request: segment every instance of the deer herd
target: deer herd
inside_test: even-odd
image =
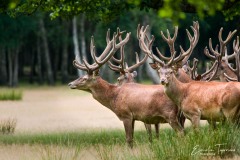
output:
[[[131,33],[126,33],[125,38],[123,38],[124,31],[117,30],[110,40],[110,31],[108,30],[106,37],[107,46],[98,58],[96,52],[93,36],[91,39],[90,50],[94,63],[90,65],[84,57],[82,62],[73,61],[73,65],[78,69],[86,71],[86,75],[80,77],[69,84],[70,88],[90,92],[97,101],[114,112],[124,125],[126,136],[126,140],[129,146],[133,147],[133,142],[134,124],[135,120],[144,122],[150,141],[152,141],[151,124],[155,124],[156,136],[159,137],[159,123],[167,123],[180,135],[184,135],[184,123],[186,118],[190,120],[194,129],[199,128],[200,120],[207,120],[212,127],[216,127],[217,122],[228,122],[239,126],[240,122],[240,55],[239,36],[233,42],[233,53],[229,56],[228,51],[232,50],[227,48],[237,31],[230,32],[225,40],[221,39],[223,30],[221,27],[218,37],[220,43],[213,49],[211,37],[209,40],[209,47],[204,48],[204,54],[212,60],[211,67],[207,66],[206,72],[201,74],[197,73],[198,60],[194,58],[192,68],[188,60],[197,44],[199,39],[199,23],[194,21],[191,27],[193,35],[187,30],[186,31],[189,41],[189,47],[186,51],[180,46],[178,54],[175,48],[175,42],[178,32],[178,27],[175,27],[175,32],[172,38],[167,29],[167,38],[161,30],[161,35],[163,39],[169,46],[171,56],[167,57],[161,53],[157,47],[154,54],[152,48],[155,36],[150,37],[147,35],[148,27],[138,26],[137,33],[137,37],[139,41],[139,46],[144,55],[142,61],[136,52],[136,64],[129,67],[125,61],[125,55],[124,48],[130,38]],[[151,67],[159,74],[161,84],[157,85],[147,85],[136,83],[133,78],[138,74],[134,70],[141,65],[145,63],[148,58],[152,59]],[[109,69],[120,73],[117,84],[111,84],[101,78],[99,74],[99,69],[108,62]],[[119,50],[120,55],[118,60],[114,54]],[[229,63],[230,59],[234,63],[234,67]]]

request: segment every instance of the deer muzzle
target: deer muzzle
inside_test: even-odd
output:
[[[67,85],[72,89],[76,89],[78,87],[72,82],[71,82]]]

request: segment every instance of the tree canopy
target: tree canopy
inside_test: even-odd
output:
[[[210,0],[212,1],[204,0],[140,0],[49,0],[45,1],[41,0],[11,0],[7,1],[3,0],[0,0],[0,12],[8,14],[11,16],[15,16],[23,14],[31,14],[39,10],[49,13],[51,18],[55,18],[59,16],[64,17],[71,17],[77,15],[81,13],[85,13],[89,17],[94,20],[98,20],[107,21],[111,20],[117,17],[121,14],[125,12],[135,8],[147,10],[149,9],[153,9],[157,11],[159,16],[162,17],[170,18],[174,21],[177,21],[186,17],[186,13],[196,13],[200,18],[204,18],[207,15],[213,15],[219,11],[223,13],[227,19],[231,19],[236,16],[240,16],[240,1],[236,0]]]

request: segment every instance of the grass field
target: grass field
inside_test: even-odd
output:
[[[10,135],[2,135],[0,138],[0,154],[7,154],[9,159],[14,159],[14,155],[18,155],[18,159],[29,157],[29,159],[47,159],[52,160],[67,159],[71,160],[78,159],[100,159],[104,160],[121,159],[157,159],[180,159],[184,160],[191,159],[218,159],[222,158],[226,159],[235,159],[239,158],[240,152],[240,141],[239,137],[240,133],[239,129],[226,125],[222,126],[218,126],[218,128],[214,130],[206,126],[201,128],[198,132],[194,132],[191,128],[187,128],[185,136],[179,136],[171,129],[163,129],[160,134],[160,139],[154,139],[152,143],[148,142],[148,137],[145,131],[139,131],[135,132],[134,140],[134,148],[130,149],[125,142],[125,135],[123,130],[110,130],[77,132],[53,133],[26,134]],[[6,148],[5,147],[10,149],[7,151],[1,152],[2,148]],[[23,148],[26,152],[21,152]]]
[[[22,100],[18,101],[0,101],[0,120],[11,117],[16,121],[16,129],[14,134],[0,135],[0,160],[75,160],[82,159],[93,160],[97,159],[104,160],[126,160],[141,160],[178,159],[182,160],[193,159],[240,159],[240,129],[229,125],[219,126],[215,130],[204,124],[198,132],[194,132],[189,125],[184,136],[179,136],[170,128],[166,125],[161,125],[160,135],[160,139],[154,139],[153,143],[149,143],[147,134],[141,122],[137,123],[136,130],[134,137],[134,148],[130,149],[125,142],[125,135],[122,123],[118,119],[110,110],[102,106],[89,95],[84,92],[70,90],[64,86],[62,87],[26,88],[22,88]]]

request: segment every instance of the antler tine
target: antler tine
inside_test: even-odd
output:
[[[135,71],[133,70],[135,69],[144,63],[145,63],[146,59],[147,61],[148,55],[145,54],[144,58],[143,58],[140,62],[139,57],[137,52],[135,52],[136,56],[136,64],[132,65],[132,66],[127,68],[126,70],[129,72]]]
[[[113,71],[120,72],[122,71],[122,67],[121,66],[117,66],[111,63],[111,61],[108,61],[108,64],[109,68],[113,70]]]
[[[190,62],[189,61],[185,62],[187,63],[187,66],[190,72],[190,75],[191,79],[197,80],[196,79],[196,75],[197,69],[198,59],[194,58],[193,61],[193,65],[194,66],[190,67]]]
[[[209,67],[209,63],[207,63],[208,67],[206,69],[205,73],[202,74],[202,77],[204,77],[211,73],[215,68],[215,73],[217,70],[216,66],[218,62],[217,60],[216,60],[211,67],[210,69]],[[213,78],[213,77],[212,76],[212,78]]]
[[[230,81],[239,81],[235,78],[233,78],[229,76],[225,73],[224,72],[224,76],[225,76],[227,81],[229,82]]]
[[[213,39],[209,38],[209,47],[210,51],[215,55],[211,57],[215,57],[212,59],[217,59],[215,58],[221,56],[221,51],[220,52],[219,54],[218,50],[214,50],[212,44],[212,40]],[[220,50],[221,50],[221,46],[222,47],[220,42]],[[212,56],[207,56],[210,57]]]
[[[178,26],[175,26],[175,29],[173,38],[171,38],[168,28],[167,30],[167,34],[168,38],[167,39],[161,30],[161,35],[164,40],[165,41],[166,41],[170,49],[171,56],[172,55],[173,55],[175,51],[175,49],[174,45],[178,32]],[[167,57],[164,59],[168,60],[171,58],[167,58]],[[159,51],[158,53],[160,53]]]
[[[198,63],[198,59],[194,58],[193,63],[193,67],[191,68],[190,69],[192,73],[192,78],[195,79],[196,79],[197,67]]]
[[[209,79],[206,80],[209,81],[210,81],[216,76],[218,68],[220,64],[221,59],[220,58],[219,56],[218,60],[216,60],[210,69],[206,72],[204,72],[206,73],[202,75],[202,77],[212,72],[213,72]]]
[[[207,45],[204,49],[204,54],[208,57],[213,60],[215,60],[215,56],[211,55],[207,47]]]
[[[73,66],[77,68],[78,69],[86,71],[88,71],[88,70],[84,65],[80,64],[77,60],[73,60]]]

